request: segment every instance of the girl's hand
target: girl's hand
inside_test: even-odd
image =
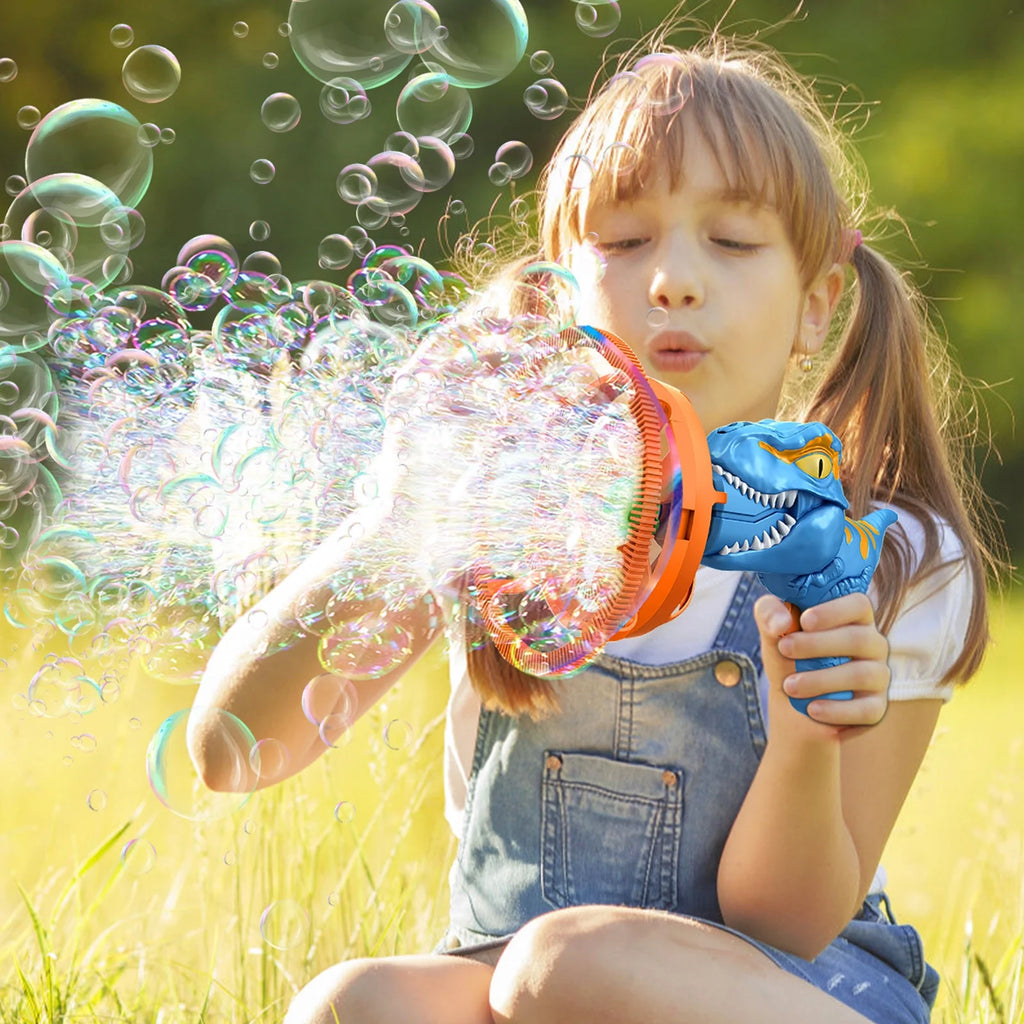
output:
[[[772,714],[777,715],[782,708],[793,717],[832,726],[834,735],[849,735],[851,726],[869,727],[882,720],[888,707],[887,693],[890,679],[887,639],[876,628],[873,608],[865,593],[853,593],[807,609],[802,614],[798,631],[786,605],[773,595],[764,595],[755,604],[755,616],[761,636],[762,656],[770,686]],[[853,691],[853,700],[811,700],[805,717],[789,705],[788,697],[806,698],[843,690]],[[794,660],[844,656],[850,661],[834,667],[797,673]]]

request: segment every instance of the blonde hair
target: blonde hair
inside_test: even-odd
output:
[[[600,88],[592,88],[587,104],[563,137],[538,184],[540,250],[531,258],[555,261],[581,237],[587,204],[626,201],[638,195],[657,172],[668,170],[670,188],[677,185],[687,133],[698,130],[715,155],[731,188],[741,195],[774,205],[786,225],[806,286],[847,254],[845,240],[868,223],[866,174],[843,131],[822,108],[812,86],[773,51],[760,44],[739,45],[716,32],[688,50],[666,45],[671,26],[620,58],[615,73]],[[944,521],[960,541],[973,592],[973,605],[963,649],[942,680],[966,681],[978,670],[989,639],[986,582],[1007,566],[1000,527],[970,466],[975,430],[957,403],[962,384],[914,284],[870,244],[855,247],[847,296],[833,322],[831,360],[811,393],[785,397],[780,416],[825,422],[843,441],[842,481],[854,519],[863,516],[877,502],[893,503],[917,516],[924,530],[924,553],[915,561],[906,533],[894,526],[875,576],[879,599],[878,629],[888,631],[912,587],[942,569],[939,522]],[[551,682],[522,674],[502,660],[477,626],[467,625],[470,676],[487,705],[538,717],[558,707]],[[515,277],[515,265],[495,282],[499,290]]]

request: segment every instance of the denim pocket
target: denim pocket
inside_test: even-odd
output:
[[[542,895],[554,908],[586,904],[611,904],[672,910],[676,903],[682,811],[683,774],[677,769],[619,761],[597,755],[547,750],[545,754],[542,800]]]

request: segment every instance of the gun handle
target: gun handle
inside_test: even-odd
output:
[[[853,699],[853,692],[848,690],[823,694],[813,698],[788,698],[792,706],[798,711],[806,715],[808,714],[807,708],[811,700],[818,699],[847,700]],[[814,659],[798,659],[795,663],[797,671],[811,671],[817,669],[831,667],[847,662],[849,658],[839,657],[830,657]],[[791,602],[785,602],[793,618],[794,629],[799,630],[799,622],[801,610]]]

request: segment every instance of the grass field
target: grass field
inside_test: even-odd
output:
[[[440,647],[359,723],[345,742],[296,779],[219,809],[222,816],[194,822],[161,805],[146,781],[146,748],[161,721],[189,704],[194,689],[156,681],[123,661],[92,667],[124,676],[82,715],[52,718],[34,716],[19,696],[46,653],[46,646],[3,635],[0,649],[11,652],[0,672],[7,712],[0,758],[5,786],[0,808],[0,1022],[87,1020],[171,1022],[278,1021],[293,992],[316,971],[347,956],[428,950],[444,928],[447,869],[455,846],[443,821],[439,756],[447,686]],[[936,1024],[1024,1023],[1024,687],[1024,598],[1021,593],[996,609],[993,646],[982,673],[942,712],[938,731],[884,857],[895,912],[922,930],[930,959],[944,976]]]

